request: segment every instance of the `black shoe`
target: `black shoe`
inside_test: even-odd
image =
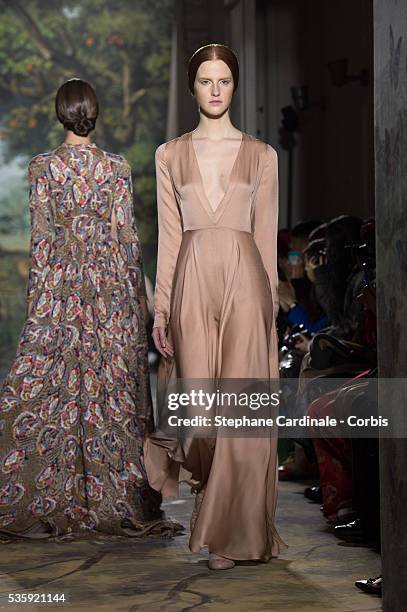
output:
[[[320,486],[312,486],[314,487],[309,487],[305,488],[304,493],[305,497],[310,500],[316,503],[322,503],[322,491]]]
[[[374,578],[370,578],[366,580],[361,580],[355,581],[355,586],[365,592],[371,594],[377,595],[381,597],[382,595],[382,577],[381,576]]]
[[[347,524],[340,525],[334,526],[334,535],[337,537],[346,541],[363,541],[363,533],[361,524],[361,520],[359,518]]]

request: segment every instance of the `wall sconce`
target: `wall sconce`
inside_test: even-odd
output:
[[[368,69],[362,69],[358,75],[348,75],[348,59],[340,59],[334,61],[327,64],[328,69],[330,73],[331,81],[332,85],[337,86],[342,86],[352,81],[360,81],[361,86],[366,86],[368,83]]]
[[[324,96],[320,97],[319,101],[310,102],[309,97],[309,87],[305,85],[301,86],[294,86],[290,87],[291,95],[293,100],[294,106],[297,111],[303,111],[307,110],[312,107],[319,107],[321,111],[326,111],[326,100]]]

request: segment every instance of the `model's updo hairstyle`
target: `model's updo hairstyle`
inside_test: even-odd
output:
[[[95,127],[99,109],[96,93],[90,84],[80,79],[75,78],[67,81],[59,88],[56,96],[55,103],[56,115],[65,128],[73,132],[78,136],[86,137]]]
[[[237,58],[233,51],[228,47],[222,44],[208,44],[196,50],[188,61],[188,77],[189,89],[192,95],[194,95],[194,85],[197,72],[200,65],[204,62],[218,59],[224,61],[230,69],[233,77],[234,87],[234,92],[237,88],[239,80],[239,67]]]

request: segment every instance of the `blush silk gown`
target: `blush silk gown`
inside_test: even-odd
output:
[[[278,379],[278,346],[275,320],[278,312],[277,237],[278,207],[278,168],[276,151],[269,145],[244,133],[230,173],[225,194],[220,194],[219,203],[214,210],[206,194],[216,192],[216,186],[204,184],[191,131],[160,146],[156,153],[157,195],[159,237],[154,326],[166,326],[168,338],[174,349],[174,357],[161,360],[158,374],[159,385],[173,378],[198,379],[243,378]],[[236,560],[253,559],[267,561],[287,546],[278,534],[274,524],[277,495],[277,437],[175,440],[165,437],[157,431],[149,436],[144,445],[145,464],[150,484],[165,496],[178,495],[178,482],[188,473],[196,491],[195,506],[191,521],[190,550],[196,552],[207,546],[210,552]]]

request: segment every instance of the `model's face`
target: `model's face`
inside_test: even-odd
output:
[[[203,62],[199,67],[196,75],[194,87],[195,95],[197,102],[205,114],[211,116],[221,116],[229,107],[232,99],[234,86],[232,74],[230,69],[224,61],[217,59]]]

